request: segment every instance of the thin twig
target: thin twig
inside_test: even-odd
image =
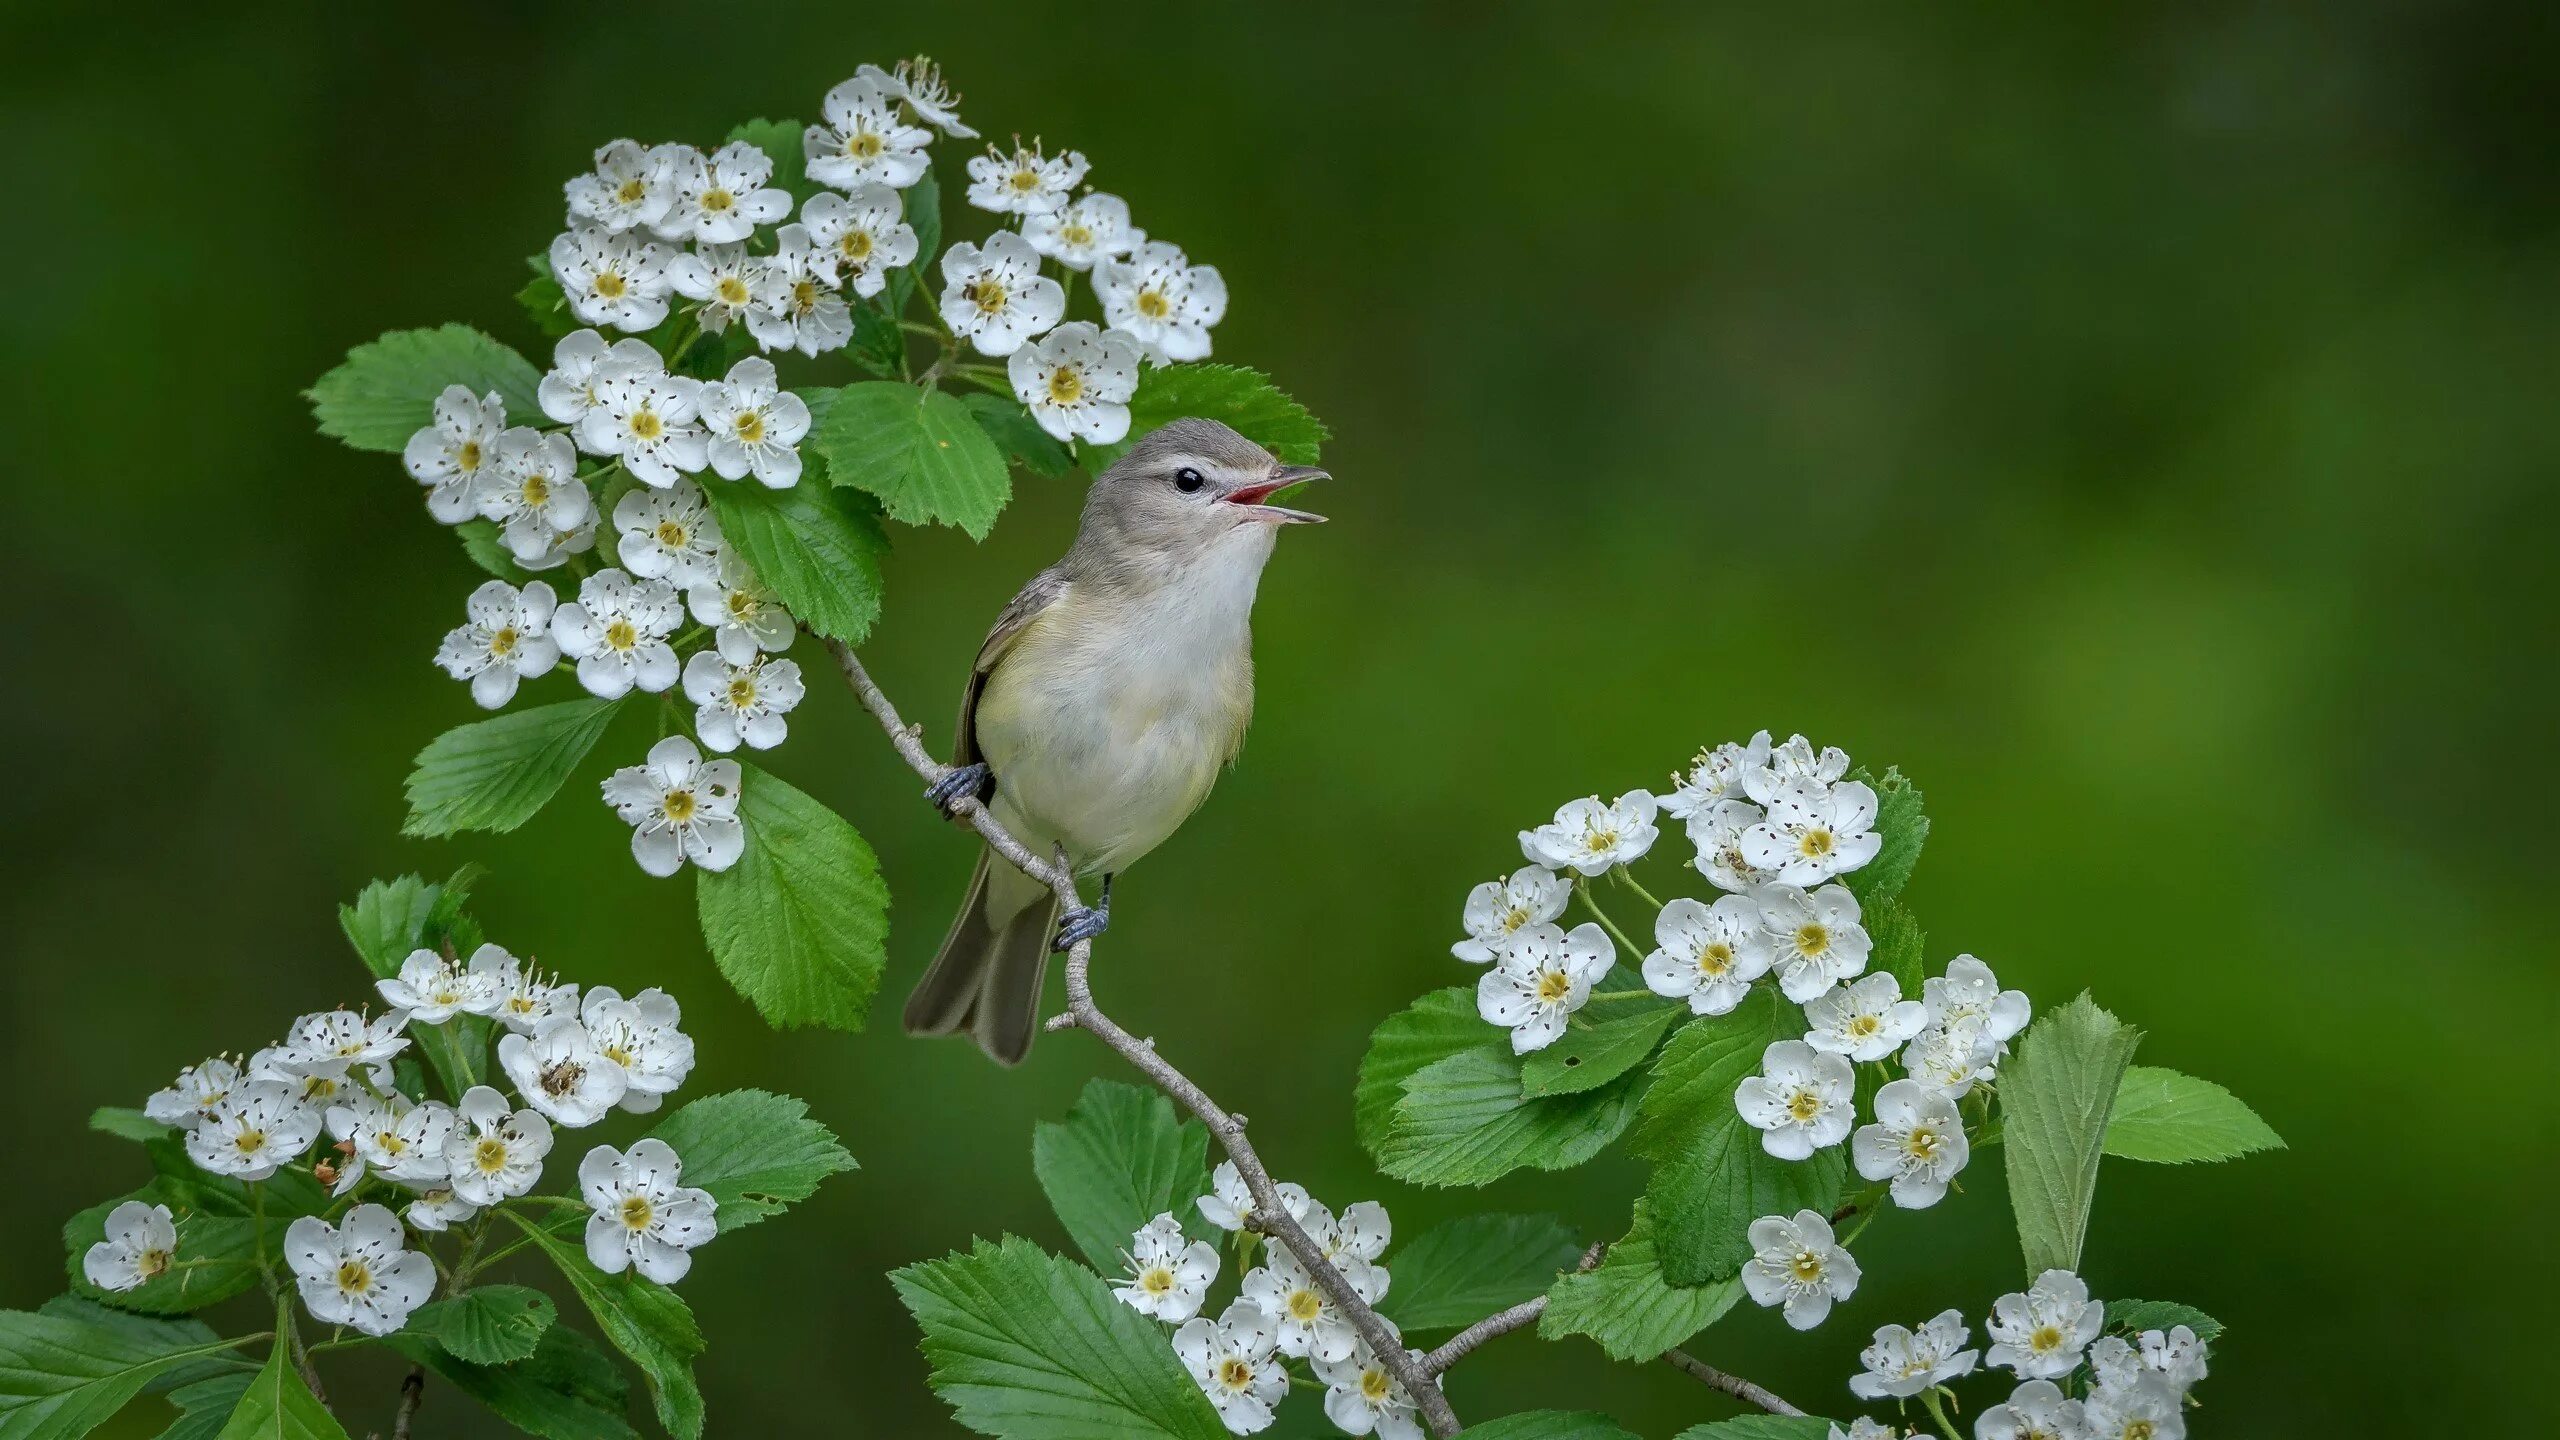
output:
[[[1662,1355],[1664,1361],[1712,1387],[1771,1413],[1783,1416],[1802,1416],[1805,1412],[1757,1383],[1724,1372],[1675,1347]]]
[[[1455,1437],[1461,1426],[1432,1373],[1408,1351],[1392,1324],[1363,1299],[1283,1203],[1276,1184],[1245,1133],[1245,1117],[1229,1113],[1145,1041],[1131,1035],[1097,1006],[1090,984],[1091,944],[1081,940],[1066,953],[1066,986],[1072,1026],[1092,1033],[1202,1122],[1224,1150],[1255,1203],[1249,1226],[1283,1244],[1367,1343],[1378,1360],[1414,1402],[1425,1425],[1436,1437]],[[951,769],[935,760],[846,644],[827,641],[850,687],[879,723],[902,758],[929,785],[939,782]],[[1066,908],[1084,908],[1070,869],[1034,854],[990,815],[982,803],[964,795],[951,806],[1003,858],[1052,891]]]
[[[1444,1373],[1460,1359],[1491,1339],[1535,1324],[1547,1309],[1548,1297],[1543,1294],[1490,1315],[1461,1331],[1425,1356],[1423,1368],[1435,1376]],[[1604,1257],[1608,1242],[1594,1243],[1585,1251],[1576,1268],[1576,1273],[1586,1273],[1596,1268]]]
[[[395,1418],[391,1440],[409,1440],[412,1420],[422,1400],[425,1374],[423,1366],[413,1366],[402,1382],[400,1403]]]

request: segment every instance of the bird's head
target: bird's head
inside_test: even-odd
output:
[[[1218,421],[1185,417],[1148,432],[1095,480],[1087,499],[1078,548],[1118,565],[1153,562],[1181,563],[1227,550],[1257,558],[1268,555],[1274,533],[1282,525],[1323,522],[1322,516],[1269,503],[1281,491],[1328,474],[1315,467],[1284,465],[1259,445]]]

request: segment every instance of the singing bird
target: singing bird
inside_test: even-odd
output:
[[[1196,418],[1173,421],[1144,436],[1093,482],[1069,553],[1028,582],[1003,610],[977,655],[961,707],[953,773],[928,793],[944,809],[974,793],[1008,831],[1041,856],[1064,850],[1077,874],[1102,877],[1097,904],[1059,916],[1054,893],[990,850],[981,853],[970,890],[933,963],[910,996],[902,1018],[908,1034],[968,1033],[993,1059],[1010,1066],[1025,1057],[1034,1035],[1047,956],[1107,927],[1112,880],[1170,836],[1199,806],[1241,745],[1254,702],[1249,615],[1279,528],[1325,518],[1269,503],[1274,494],[1326,472],[1283,463],[1223,423]]]

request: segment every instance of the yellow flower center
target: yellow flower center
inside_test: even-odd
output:
[[[527,508],[538,508],[546,505],[550,496],[550,484],[545,477],[538,475],[528,475],[520,486],[520,499]]]
[[[347,1259],[338,1267],[335,1278],[338,1286],[344,1292],[352,1294],[364,1293],[372,1288],[373,1278],[371,1271],[361,1260]]]
[[[742,623],[755,617],[760,610],[760,606],[756,599],[744,591],[731,591],[727,598],[726,609],[732,619]]]
[[[1372,1368],[1363,1372],[1360,1381],[1360,1390],[1364,1398],[1373,1404],[1382,1402],[1389,1396],[1392,1381],[1385,1370]]]
[[[1008,292],[1005,286],[992,278],[981,277],[964,288],[964,296],[973,303],[982,314],[993,315],[1002,312],[1008,300]]]
[[[1506,933],[1514,932],[1531,922],[1531,912],[1525,907],[1514,905],[1503,912],[1500,918],[1501,929]]]
[[[669,790],[663,798],[662,809],[667,819],[673,822],[682,823],[692,818],[698,807],[695,796],[688,790]]]
[[[1253,1376],[1251,1364],[1238,1356],[1229,1356],[1221,1360],[1217,1368],[1217,1378],[1224,1387],[1233,1390],[1241,1390],[1250,1386]]]
[[[406,1153],[410,1144],[396,1132],[384,1131],[377,1136],[377,1143],[386,1155],[397,1157]]]
[[[735,198],[731,191],[721,187],[714,187],[704,193],[701,200],[702,207],[707,213],[718,214],[724,213],[734,208]]]
[[[1799,840],[1799,852],[1806,858],[1819,859],[1830,854],[1834,847],[1834,837],[1828,829],[1808,829]]]
[[[1607,853],[1617,845],[1619,837],[1615,830],[1593,830],[1586,836],[1586,848],[1588,852],[1595,855]]]
[[[1138,1287],[1149,1295],[1161,1296],[1170,1293],[1174,1288],[1174,1277],[1169,1270],[1161,1266],[1147,1268],[1138,1278]]]
[[[2030,1336],[2030,1348],[2038,1353],[2050,1353],[2063,1347],[2064,1336],[2058,1327],[2048,1324],[2037,1328]]]
[[[1808,1285],[1821,1280],[1824,1268],[1822,1257],[1809,1249],[1798,1251],[1788,1264],[1789,1272],[1797,1282]]]
[[[164,1249],[145,1249],[136,1259],[136,1268],[139,1275],[146,1280],[157,1277],[167,1271],[171,1262],[171,1253]]]
[[[1047,379],[1046,389],[1051,402],[1058,405],[1070,405],[1080,399],[1085,388],[1081,373],[1072,366],[1060,365],[1055,368]]]
[[[721,303],[731,307],[742,307],[748,303],[751,297],[749,288],[743,279],[734,275],[721,277],[716,286],[716,293]]]
[[[751,707],[756,703],[757,688],[753,678],[746,676],[740,676],[729,683],[727,693],[730,704],[735,708],[743,710]]]
[[[1881,1030],[1881,1021],[1878,1016],[1862,1014],[1852,1018],[1846,1028],[1847,1034],[1853,1039],[1866,1039],[1874,1036]]]
[[[1795,934],[1796,947],[1801,954],[1808,957],[1817,957],[1826,952],[1830,944],[1830,937],[1826,926],[1819,924],[1807,924],[1798,928]]]
[[[739,414],[734,423],[734,433],[740,442],[748,444],[761,443],[765,437],[766,425],[762,412],[752,410]]]
[[[1942,1144],[1942,1137],[1935,1130],[1925,1127],[1915,1127],[1905,1139],[1904,1146],[1906,1153],[1915,1158],[1924,1161],[1935,1160]]]
[[[616,300],[623,297],[628,288],[627,281],[617,272],[608,271],[597,274],[591,287],[599,297],[608,300]]]
[[[1040,184],[1040,175],[1034,170],[1026,167],[1015,170],[1010,178],[1010,185],[1017,193],[1028,194],[1038,189]]]
[[[1318,1318],[1322,1308],[1322,1296],[1312,1289],[1301,1288],[1291,1292],[1285,1303],[1288,1316],[1302,1324],[1311,1323]]]
[[[1083,224],[1071,223],[1061,227],[1059,233],[1061,239],[1068,247],[1081,248],[1088,246],[1093,242],[1094,236],[1091,228]]]
[[[1721,978],[1731,971],[1734,958],[1731,946],[1723,942],[1712,942],[1701,949],[1697,961],[1697,968],[1703,974],[1712,978]]]
[[[859,264],[867,260],[874,247],[873,237],[865,230],[857,228],[846,231],[838,241],[840,253],[849,261]]]
[[[604,635],[607,646],[617,651],[628,651],[635,648],[638,636],[636,629],[629,621],[617,619],[607,625]]]
[[[1540,976],[1536,989],[1536,997],[1542,1003],[1560,1003],[1569,997],[1572,987],[1571,978],[1559,971],[1547,971]]]
[[[1170,315],[1172,307],[1169,298],[1158,289],[1142,289],[1136,297],[1135,304],[1139,313],[1147,318],[1160,320]]]
[[[821,288],[814,280],[802,279],[794,282],[791,289],[791,298],[796,311],[804,314],[813,311],[819,302]]]
[[[624,1199],[620,1208],[620,1218],[627,1228],[634,1231],[645,1230],[651,1223],[653,1212],[650,1203],[645,1197],[634,1195]]]
[[[1807,1089],[1799,1089],[1790,1096],[1787,1105],[1787,1113],[1794,1120],[1800,1122],[1810,1122],[1819,1116],[1823,1109],[1823,1100],[1817,1093]]]
[[[846,138],[844,149],[847,156],[859,160],[867,160],[875,158],[883,152],[885,145],[883,137],[867,130],[859,130]]]
[[[463,471],[473,471],[479,468],[483,460],[483,449],[477,440],[466,440],[457,451],[457,464]]]
[[[624,204],[635,204],[646,197],[646,183],[641,177],[631,177],[622,182],[615,192],[615,196],[618,202]]]
[[[262,1149],[266,1142],[265,1131],[258,1129],[244,1129],[235,1136],[235,1148],[244,1155],[253,1154]]]
[[[508,1158],[508,1149],[502,1141],[495,1138],[484,1138],[477,1143],[474,1152],[474,1163],[483,1175],[496,1175],[505,1168]]]
[[[654,410],[644,408],[634,413],[628,423],[631,434],[642,441],[650,441],[659,438],[664,432],[665,426],[663,420],[655,414]]]
[[[2125,1426],[2122,1435],[2122,1440],[2154,1440],[2155,1428],[2149,1419],[2134,1419]]]
[[[634,1057],[628,1048],[617,1043],[601,1046],[601,1053],[618,1066],[628,1068]]]
[[[662,545],[672,549],[682,549],[687,543],[688,531],[680,521],[669,519],[660,522],[655,528],[655,536]]]
[[[584,1065],[574,1062],[561,1062],[542,1071],[537,1080],[545,1092],[557,1098],[574,1093],[583,1080]]]
[[[520,637],[517,629],[512,625],[501,628],[492,634],[489,644],[489,648],[493,656],[504,657],[511,654],[517,647]]]

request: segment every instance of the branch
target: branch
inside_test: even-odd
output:
[[[424,1368],[414,1365],[402,1382],[401,1397],[392,1432],[392,1440],[409,1440],[412,1420],[422,1400],[424,1380]]]
[[[1548,1298],[1543,1294],[1486,1317],[1456,1334],[1424,1357],[1423,1368],[1435,1376],[1443,1373],[1459,1360],[1489,1340],[1536,1323],[1548,1306]],[[1576,1268],[1576,1273],[1586,1273],[1597,1267],[1606,1252],[1608,1242],[1593,1243],[1585,1252]]]
[[[1758,1384],[1719,1370],[1675,1347],[1662,1355],[1664,1361],[1712,1387],[1771,1413],[1783,1416],[1803,1416],[1805,1412]]]
[[[1065,963],[1068,1011],[1051,1021],[1049,1029],[1083,1028],[1120,1055],[1207,1127],[1236,1169],[1255,1204],[1249,1226],[1282,1244],[1365,1340],[1381,1364],[1412,1399],[1434,1437],[1455,1437],[1461,1426],[1430,1369],[1409,1353],[1394,1327],[1357,1293],[1282,1202],[1276,1185],[1245,1133],[1245,1117],[1229,1113],[1154,1049],[1153,1042],[1133,1036],[1103,1012],[1093,998],[1090,980],[1091,944],[1087,940],[1070,947]],[[901,757],[930,786],[951,772],[925,749],[916,728],[905,723],[847,644],[829,638],[826,643],[855,694],[883,728]],[[1034,854],[1008,831],[973,797],[962,797],[952,807],[1001,857],[1052,890],[1064,907],[1084,908],[1070,868]]]

